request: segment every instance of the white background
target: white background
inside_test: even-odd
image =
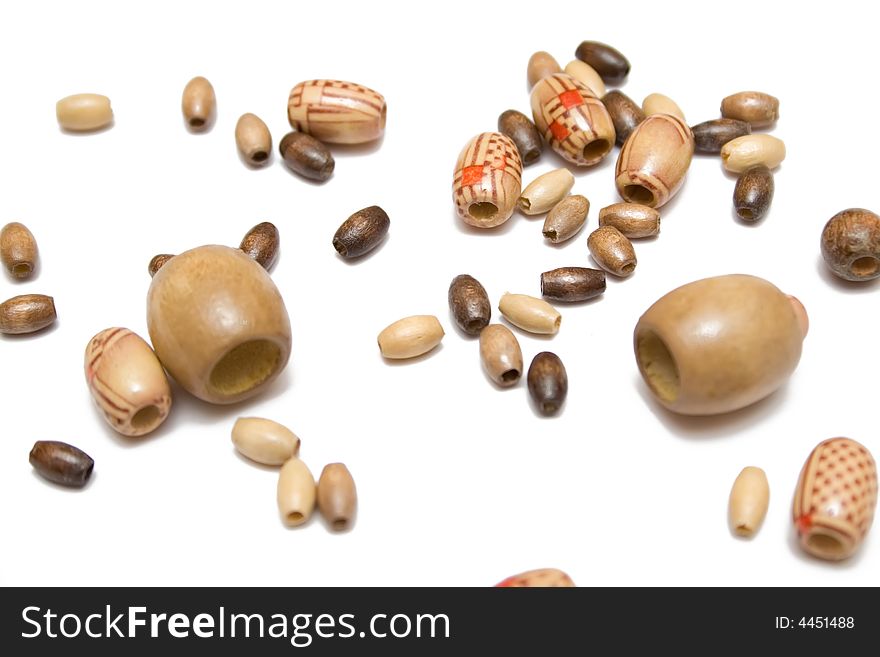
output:
[[[728,7],[697,3],[302,3],[215,3],[6,3],[0,13],[0,221],[23,221],[37,236],[42,261],[38,277],[22,284],[0,274],[0,299],[31,292],[54,295],[60,317],[54,329],[32,337],[0,339],[0,511],[0,583],[23,585],[489,585],[522,570],[553,565],[570,573],[578,585],[880,585],[880,540],[875,534],[851,560],[837,566],[805,557],[795,543],[789,508],[799,470],[811,449],[822,439],[847,434],[880,455],[877,416],[878,284],[846,285],[832,279],[820,263],[819,236],[826,219],[845,207],[880,207],[877,197],[876,26],[856,3],[741,3]],[[461,146],[510,107],[529,112],[525,66],[531,52],[546,48],[564,65],[582,39],[604,40],[625,52],[633,67],[624,91],[637,100],[656,90],[677,99],[691,124],[717,117],[721,97],[745,89],[765,90],[781,98],[781,118],[774,133],[787,143],[788,157],[777,173],[774,206],[761,225],[745,226],[732,217],[733,180],[714,157],[696,156],[681,194],[664,209],[659,239],[637,242],[638,268],[630,280],[613,280],[599,301],[564,307],[560,334],[549,340],[518,333],[527,362],[541,349],[558,352],[568,369],[571,392],[561,415],[550,420],[535,415],[524,386],[497,390],[481,371],[477,342],[456,331],[445,298],[452,277],[468,272],[484,283],[495,307],[503,291],[539,294],[539,273],[562,265],[591,266],[585,242],[601,207],[618,200],[613,183],[615,153],[594,169],[578,171],[574,190],[592,202],[587,231],[559,248],[541,238],[542,219],[516,215],[498,231],[473,231],[455,218],[450,191],[452,168]],[[236,246],[249,227],[267,219],[279,226],[283,250],[273,275],[291,314],[294,356],[283,376],[261,396],[235,407],[211,407],[175,389],[173,412],[162,428],[143,440],[118,437],[97,414],[84,382],[82,352],[92,335],[109,326],[126,326],[146,337],[147,263],[153,255],[215,242]],[[634,364],[630,336],[640,314],[662,294],[692,279],[735,272],[760,275],[803,301],[812,319],[800,366],[788,385],[761,404],[727,416],[695,419],[670,415],[652,402]],[[384,93],[389,107],[386,137],[377,148],[334,149],[337,170],[329,183],[312,185],[287,171],[276,154],[264,170],[248,170],[237,156],[232,132],[239,114],[252,111],[267,121],[276,144],[288,129],[285,101],[295,83],[318,76],[356,81]],[[326,462],[345,461],[357,481],[361,511],[351,532],[333,535],[318,516],[297,530],[281,526],[275,502],[276,472],[238,458],[230,442],[230,427],[239,415],[261,415],[285,423],[302,438],[301,455],[317,477]],[[424,359],[400,365],[382,362],[374,338],[385,325],[411,314],[437,314],[447,331],[442,347]],[[95,457],[95,473],[87,489],[74,493],[44,482],[27,463],[29,448],[36,439],[67,440]],[[771,485],[770,513],[755,540],[734,539],[727,526],[727,499],[733,479],[746,464],[763,467]],[[377,252],[354,265],[341,260],[330,245],[334,230],[350,213],[375,203],[392,217],[390,237]],[[116,117],[112,129],[88,137],[62,134],[54,117],[55,101],[78,91],[109,95]],[[211,133],[188,134],[179,111],[182,88],[195,75],[205,75],[216,87],[219,115]],[[550,151],[523,174],[526,182],[562,162]]]

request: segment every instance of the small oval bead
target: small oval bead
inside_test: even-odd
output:
[[[740,175],[735,186],[733,197],[734,206],[737,214],[742,221],[757,222],[765,216],[770,207],[774,192],[774,180],[772,172],[765,165],[759,165],[748,169]]]
[[[390,219],[385,211],[379,206],[370,206],[354,213],[343,222],[337,230],[332,240],[333,248],[344,258],[355,258],[363,255],[375,249],[384,239],[388,232],[390,225]]]
[[[187,125],[190,130],[195,132],[209,129],[214,120],[216,112],[216,98],[214,88],[206,78],[198,76],[190,80],[185,86],[182,96],[182,112]]]
[[[610,115],[615,129],[617,145],[622,145],[632,132],[647,117],[641,107],[625,94],[618,90],[608,91],[603,97],[602,101]]]
[[[484,132],[472,138],[460,152],[454,169],[452,190],[454,203],[459,217],[471,226],[489,228],[505,223],[513,213],[521,191],[522,165],[516,145],[510,138],[498,132]]]
[[[595,41],[583,41],[576,50],[575,55],[578,59],[585,62],[595,69],[607,84],[617,84],[623,82],[630,70],[630,63],[624,55],[614,48],[606,44]]]
[[[0,260],[9,273],[16,279],[26,279],[32,275],[36,266],[38,251],[36,240],[30,230],[24,225],[18,222],[13,222],[4,226],[0,232]]]
[[[513,109],[504,111],[498,118],[498,131],[513,141],[520,155],[523,167],[538,161],[543,150],[543,143],[540,134],[532,121],[525,115]]]
[[[417,315],[401,319],[391,324],[380,332],[378,336],[378,342],[381,354],[386,358],[393,359],[406,359],[422,355],[434,349],[441,341],[444,336],[444,331],[438,319],[432,315]]]
[[[27,294],[13,297],[0,304],[0,333],[13,335],[33,333],[47,327],[53,323],[57,316],[53,298],[42,294]]]
[[[576,59],[569,62],[564,68],[564,72],[582,83],[590,89],[598,98],[602,98],[606,92],[606,87],[600,75],[588,64],[580,60]]]
[[[721,104],[721,113],[723,117],[748,122],[752,128],[765,128],[774,124],[779,116],[779,100],[773,96],[765,93],[753,91],[744,91],[725,97]]]
[[[528,84],[530,88],[543,78],[553,74],[562,72],[562,69],[555,58],[545,51],[537,51],[531,55],[527,67],[527,76]]]
[[[148,264],[148,272],[152,278],[174,255],[171,254],[158,254],[152,258]]]
[[[234,424],[231,433],[231,438],[236,450],[249,459],[259,463],[272,466],[277,465],[282,465],[292,458],[298,455],[300,447],[300,439],[284,425],[268,419],[257,417],[239,417]]]
[[[293,457],[284,464],[279,473],[277,488],[277,503],[283,523],[288,526],[297,526],[306,522],[310,517],[314,509],[316,500],[316,486],[313,475],[304,462],[297,457]]]
[[[540,412],[545,415],[555,414],[562,406],[567,395],[568,387],[567,373],[561,359],[553,352],[541,352],[535,356],[529,368],[527,376],[528,389],[531,397]]]
[[[448,302],[455,322],[462,331],[469,335],[477,336],[489,324],[491,316],[491,305],[485,288],[473,277],[463,273],[453,279],[448,290]]]
[[[158,428],[166,420],[172,404],[171,390],[165,371],[152,349],[140,336],[125,328],[113,327],[100,332],[90,340],[85,351],[84,368],[89,391],[108,424],[116,431],[127,436],[142,436]]]
[[[539,334],[557,334],[561,324],[561,315],[555,308],[542,299],[522,294],[505,293],[501,298],[499,304],[499,310],[510,323],[528,332]]]
[[[344,531],[350,527],[355,515],[357,506],[357,495],[355,483],[351,474],[347,467],[341,463],[332,463],[325,466],[320,476],[317,486],[317,504],[320,511],[334,531]]]
[[[250,229],[241,241],[239,248],[267,270],[271,269],[277,257],[280,241],[280,235],[276,226],[270,222],[261,222]]]
[[[826,224],[823,230],[821,240],[821,251],[826,264],[834,274],[848,281],[865,281],[880,278],[880,216],[868,210],[860,208],[851,208],[835,214]]]
[[[751,127],[749,123],[733,119],[722,118],[703,122],[691,127],[694,138],[696,152],[704,154],[719,154],[723,146],[728,142],[739,137],[751,134]]]
[[[506,326],[499,324],[491,324],[483,329],[480,335],[480,356],[483,367],[490,379],[499,386],[506,387],[512,386],[520,380],[523,370],[523,357],[520,345],[514,334]]]
[[[59,441],[37,441],[30,452],[29,462],[40,475],[52,482],[69,487],[81,487],[85,485],[92,474],[94,462],[90,456],[75,446]]]
[[[329,149],[321,142],[309,135],[301,132],[291,132],[284,136],[279,145],[279,151],[286,165],[296,173],[305,178],[320,182],[326,181],[333,173],[335,166],[335,161]]]
[[[596,229],[588,238],[588,249],[598,265],[610,273],[622,277],[630,276],[634,271],[637,265],[637,258],[632,244],[629,239],[613,226],[607,225]]]
[[[667,114],[677,117],[686,123],[685,115],[677,103],[667,96],[659,93],[651,93],[643,99],[642,108],[646,116],[650,116],[656,114]]]
[[[525,214],[530,215],[541,214],[547,212],[568,195],[574,184],[574,176],[567,168],[558,168],[539,176],[529,183],[522,192],[517,203],[519,209]]]
[[[542,295],[554,301],[569,302],[576,302],[588,300],[603,294],[606,289],[606,279],[605,272],[601,270],[581,267],[561,267],[541,274],[540,282]]]
[[[569,576],[561,570],[553,568],[547,568],[528,571],[509,577],[494,586],[503,588],[536,587],[546,588],[553,587],[575,587],[575,584]]]
[[[109,125],[113,120],[113,114],[109,98],[103,95],[90,93],[70,95],[56,102],[56,117],[61,128],[68,131],[83,132],[99,130]]]
[[[560,243],[569,239],[578,233],[586,223],[590,207],[589,199],[581,195],[572,195],[563,199],[552,208],[545,219],[542,231],[544,237],[554,244]]]
[[[325,143],[344,144],[359,144],[377,140],[384,134],[387,108],[384,97],[376,91],[356,83],[337,80],[317,79],[300,82],[291,90],[288,103],[288,119],[293,129],[309,134]]]
[[[721,157],[724,168],[735,173],[740,173],[754,166],[762,164],[773,170],[784,160],[786,153],[784,142],[778,138],[765,134],[750,134],[732,140],[724,145],[721,150]]]
[[[252,166],[264,166],[269,160],[272,149],[272,140],[270,131],[264,122],[257,116],[251,113],[245,113],[238,120],[235,130],[235,138],[237,147],[244,160]]]
[[[630,239],[644,238],[657,235],[660,231],[660,214],[657,209],[636,203],[616,203],[601,209],[599,213],[599,226],[612,226],[620,231],[625,236]]]
[[[744,537],[751,537],[759,530],[767,513],[769,502],[769,486],[765,472],[760,468],[749,466],[742,470],[733,484],[729,498],[729,509],[728,514],[730,527],[736,535]]]

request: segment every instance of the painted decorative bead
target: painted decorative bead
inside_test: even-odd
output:
[[[821,235],[821,252],[826,263],[833,273],[847,281],[865,281],[880,278],[880,216],[868,210],[859,208],[851,208],[835,214],[826,224]]]
[[[575,584],[567,574],[560,570],[552,568],[547,568],[528,571],[512,576],[495,585],[497,587],[575,587]]]
[[[458,157],[453,176],[453,198],[459,217],[472,226],[483,228],[495,227],[507,221],[513,213],[520,195],[522,180],[522,164],[516,146],[510,138],[498,132],[486,132],[478,135],[468,142]]]
[[[376,91],[355,83],[336,80],[319,79],[301,82],[291,89],[288,104],[288,116],[290,124],[295,130],[305,132],[326,143],[347,144],[357,144],[373,141],[383,136],[386,120],[386,103],[384,97]]]
[[[822,442],[811,453],[801,471],[794,497],[793,517],[801,545],[808,553],[823,559],[836,561],[848,558],[858,550],[872,524],[878,493],[878,485],[876,463],[867,448],[852,439],[837,437]]]

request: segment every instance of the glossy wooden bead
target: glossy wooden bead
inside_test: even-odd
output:
[[[612,150],[616,137],[613,123],[604,104],[585,85],[566,74],[562,73],[546,77],[537,83],[531,92],[531,106],[535,125],[553,149],[566,160],[579,166],[586,166],[598,163]]]
[[[553,335],[557,333],[561,324],[561,315],[555,308],[542,299],[522,294],[504,293],[499,303],[499,310],[510,323],[530,333]]]
[[[168,416],[172,403],[171,389],[164,370],[153,350],[141,337],[126,328],[115,327],[102,330],[90,340],[85,350],[84,367],[87,384],[94,401],[107,422],[115,431],[127,436],[141,436],[151,432],[160,426]]]
[[[774,181],[772,172],[765,165],[758,165],[748,169],[740,175],[736,183],[733,196],[734,209],[741,220],[748,222],[757,222],[765,216],[770,207],[774,192]]]
[[[575,56],[595,69],[607,84],[618,84],[624,81],[630,70],[630,63],[624,55],[610,45],[595,41],[583,41],[576,50]]]
[[[0,333],[11,335],[34,333],[43,329],[54,323],[57,316],[53,298],[49,296],[40,294],[26,294],[13,297],[0,304]]]
[[[586,223],[590,207],[589,199],[581,195],[573,195],[562,199],[551,209],[546,218],[542,230],[543,236],[554,245],[567,240],[577,234]]]
[[[298,455],[301,441],[291,430],[279,423],[268,419],[257,417],[239,417],[234,424],[231,433],[232,441],[237,451],[250,460],[269,466],[282,465],[292,458]]]
[[[613,123],[615,130],[617,145],[622,145],[632,132],[647,117],[641,107],[625,94],[617,89],[608,92],[603,96],[602,101],[608,111]]]
[[[498,132],[485,132],[476,136],[465,145],[457,159],[453,176],[453,199],[459,217],[471,226],[489,228],[497,226],[508,220],[514,211],[521,192],[522,165],[516,145],[510,138]]]
[[[528,166],[538,160],[543,150],[543,141],[534,123],[525,115],[513,109],[504,111],[498,118],[498,131],[512,140],[517,147],[523,167]]]
[[[448,301],[453,318],[458,327],[466,334],[476,336],[489,324],[491,316],[491,305],[485,288],[473,277],[466,274],[455,276],[448,289]]]
[[[317,504],[320,511],[333,530],[342,531],[349,529],[355,517],[357,506],[357,493],[354,480],[348,468],[343,463],[332,463],[325,466],[320,476],[317,486]]]
[[[838,437],[821,442],[810,454],[800,473],[793,502],[793,518],[801,547],[812,555],[826,560],[837,561],[848,558],[857,552],[871,527],[877,503],[878,485],[876,464],[868,449],[856,441],[845,437]]]
[[[527,76],[528,84],[530,88],[543,78],[553,74],[562,72],[562,68],[554,57],[545,51],[537,51],[531,55],[527,67]]]
[[[726,170],[736,173],[741,173],[754,166],[764,165],[773,170],[784,160],[786,153],[784,142],[778,138],[765,134],[750,134],[729,141],[721,149],[722,164]]]
[[[880,277],[880,216],[868,210],[859,208],[851,208],[835,214],[826,224],[821,235],[821,251],[826,264],[834,274],[848,281],[867,281]]]
[[[379,206],[369,206],[354,213],[345,220],[338,228],[332,240],[332,245],[339,255],[346,259],[359,257],[371,251],[379,246],[385,238],[390,228],[390,219],[385,211]]]
[[[599,266],[610,273],[620,277],[625,277],[630,275],[634,272],[637,265],[637,258],[632,244],[629,239],[613,226],[607,225],[594,230],[588,238],[588,248],[593,258]]]
[[[93,471],[94,461],[90,456],[75,446],[59,441],[36,441],[29,455],[29,462],[42,477],[57,484],[70,487],[82,487],[87,483]]]
[[[272,140],[270,131],[264,122],[257,116],[251,113],[245,113],[239,119],[236,125],[235,132],[236,145],[243,159],[252,166],[262,166],[268,162],[272,151]]]
[[[292,171],[305,178],[319,182],[325,181],[331,177],[335,168],[335,161],[329,149],[321,142],[310,135],[299,132],[291,132],[284,136],[279,145],[279,151],[285,163]]]
[[[574,583],[568,575],[562,571],[554,568],[547,568],[528,571],[507,578],[494,586],[497,587],[508,587],[512,588],[525,587],[575,587]]]
[[[391,324],[381,331],[377,339],[382,356],[389,359],[407,359],[422,355],[434,349],[442,340],[444,336],[444,331],[438,319],[432,315],[417,315],[404,318]]]
[[[711,415],[737,410],[765,398],[784,384],[799,363],[806,326],[804,308],[767,281],[753,276],[736,274],[703,279],[677,288],[654,303],[639,319],[634,332],[634,348],[640,372],[657,401],[669,410],[687,415]]]
[[[660,213],[654,208],[636,203],[616,203],[601,209],[599,213],[599,226],[613,226],[629,239],[643,238],[657,235],[660,231]]]
[[[667,114],[675,116],[685,122],[685,115],[677,103],[666,95],[658,93],[651,93],[643,99],[642,108],[646,116],[650,116],[656,114]]]
[[[268,271],[273,265],[277,257],[280,243],[280,235],[276,226],[270,222],[261,222],[250,229],[245,235],[240,244],[241,250]]]
[[[294,130],[310,134],[322,142],[336,144],[359,144],[373,141],[380,138],[385,130],[387,109],[384,97],[376,91],[356,83],[337,80],[318,79],[301,82],[291,89],[288,104],[288,119]]]
[[[623,200],[658,208],[668,202],[682,186],[694,152],[694,139],[689,127],[677,117],[665,114],[658,114],[646,118],[631,134],[621,149],[615,172],[617,189]]]
[[[316,498],[316,486],[314,478],[311,472],[304,462],[297,457],[288,460],[282,467],[279,473],[277,488],[277,502],[280,515],[284,524],[291,527],[303,524],[310,518],[315,506]]]
[[[551,415],[556,413],[564,403],[568,390],[568,380],[566,370],[560,358],[554,353],[545,351],[537,354],[532,361],[527,374],[527,384],[530,395],[537,409],[544,415]]]
[[[86,132],[99,130],[110,125],[114,119],[109,98],[103,95],[91,93],[70,95],[56,102],[56,117],[61,128],[73,132]]]
[[[499,386],[508,387],[517,383],[521,377],[523,370],[523,357],[520,345],[516,337],[506,326],[499,324],[491,324],[484,328],[480,334],[480,354],[482,366],[491,380]]]
[[[703,122],[691,127],[694,138],[696,152],[704,154],[719,154],[723,146],[728,142],[739,137],[751,134],[751,127],[749,123],[733,119],[722,118]]]
[[[152,278],[147,300],[148,312],[147,321],[151,342],[162,364],[181,386],[196,397],[215,404],[229,404],[252,397],[266,388],[283,370],[289,360],[291,345],[290,323],[283,299],[268,273],[256,262],[240,250],[218,245],[208,245],[187,251],[172,258]]]
[[[542,296],[554,301],[571,302],[579,302],[594,298],[604,293],[606,286],[606,279],[605,272],[601,270],[581,267],[561,267],[541,274],[540,283]]]
[[[191,131],[196,132],[209,129],[213,123],[216,115],[216,98],[214,88],[206,78],[198,76],[190,80],[185,87],[182,96],[182,111],[186,124]]]
[[[175,255],[171,254],[158,254],[152,258],[148,264],[148,272],[151,277],[155,276],[156,272],[170,260]]]
[[[590,89],[597,98],[602,98],[606,92],[606,87],[600,75],[588,64],[580,60],[576,59],[569,62],[565,67],[563,72],[571,76],[582,83]]]
[[[22,280],[30,277],[34,272],[38,256],[38,250],[36,241],[30,230],[24,225],[18,222],[12,222],[5,225],[0,232],[0,261],[7,270],[14,278]]]
[[[517,203],[519,210],[528,215],[542,214],[548,212],[568,194],[574,184],[574,176],[567,168],[559,168],[540,175],[529,183],[522,192]]]
[[[745,91],[734,94],[723,99],[721,105],[721,113],[723,117],[748,122],[752,128],[764,128],[772,126],[779,117],[779,100],[773,96],[765,93],[753,91]]]
[[[730,493],[728,514],[730,527],[734,534],[744,537],[751,537],[759,530],[767,513],[769,502],[769,486],[765,472],[759,468],[750,466],[743,469],[735,480]]]

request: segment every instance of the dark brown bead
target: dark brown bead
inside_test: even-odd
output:
[[[94,465],[93,459],[83,451],[67,443],[56,441],[37,441],[30,452],[29,459],[30,463],[41,476],[57,484],[73,487],[81,487],[86,483],[91,475]]]
[[[557,412],[564,402],[568,392],[568,382],[566,370],[560,358],[552,352],[541,352],[535,356],[529,368],[527,376],[528,389],[531,397],[542,414],[551,415]]]
[[[280,241],[280,236],[277,227],[270,222],[261,222],[249,230],[241,242],[240,249],[257,262],[265,269],[269,270],[276,260]]]
[[[868,210],[859,208],[852,208],[840,212],[830,219],[823,230],[821,241],[821,251],[826,263],[835,274],[849,281],[865,281],[880,277],[880,216]]]
[[[170,260],[175,255],[169,254],[160,254],[153,257],[150,261],[148,265],[148,271],[151,277],[155,276],[156,272]]]
[[[0,333],[9,334],[24,334],[36,332],[52,324],[56,318],[56,311],[53,298],[42,294],[27,294],[13,297],[0,304]]]
[[[623,54],[609,45],[594,41],[583,41],[576,50],[575,57],[588,64],[599,73],[605,83],[610,84],[621,83],[627,76],[630,70],[630,63]]]
[[[320,182],[326,181],[333,173],[335,165],[334,159],[328,148],[321,142],[310,135],[300,132],[289,132],[281,141],[279,147],[281,156],[289,168],[303,177]]]
[[[572,302],[584,301],[600,295],[606,290],[606,281],[605,272],[597,269],[578,267],[561,267],[541,274],[541,292],[543,296],[555,301]]]
[[[333,238],[332,243],[337,252],[344,258],[354,258],[362,255],[377,247],[389,230],[390,224],[390,219],[383,209],[378,206],[370,206],[351,215],[338,229]]]
[[[703,122],[692,127],[696,152],[706,154],[719,154],[726,143],[734,139],[751,133],[751,127],[749,123],[743,121],[727,118],[722,118]]]
[[[465,274],[455,277],[449,286],[448,295],[448,302],[455,321],[461,330],[467,334],[476,336],[489,324],[491,317],[491,307],[486,290],[476,279],[469,275]]]
[[[602,101],[611,116],[616,133],[616,144],[621,146],[632,131],[647,117],[641,107],[625,94],[617,90],[611,90],[602,97]]]
[[[535,162],[539,159],[543,149],[543,141],[534,123],[525,115],[515,110],[507,110],[498,117],[498,131],[510,138],[516,146],[521,158],[523,166],[527,166]]]
[[[738,179],[735,188],[733,198],[734,206],[738,216],[744,221],[751,222],[756,222],[763,218],[769,209],[771,204],[774,192],[774,181],[773,174],[766,165],[757,165],[743,172]]]

